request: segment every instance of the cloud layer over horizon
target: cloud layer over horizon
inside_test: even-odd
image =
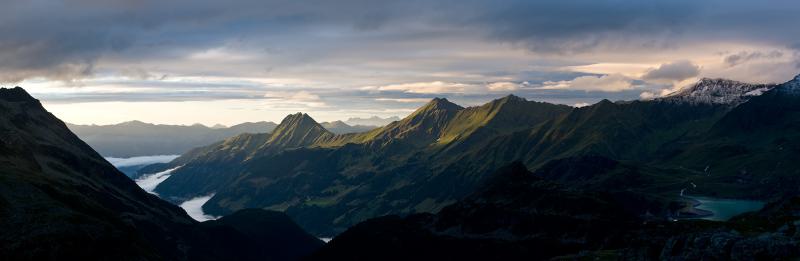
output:
[[[575,105],[595,102],[601,99],[637,99],[643,93],[659,93],[686,85],[702,77],[722,77],[751,82],[782,82],[800,73],[800,27],[795,26],[800,3],[786,0],[764,1],[615,0],[543,1],[515,0],[485,1],[474,0],[392,1],[356,0],[331,1],[247,0],[228,1],[190,0],[162,1],[36,0],[5,2],[0,19],[0,85],[23,85],[60,117],[78,123],[109,123],[135,119],[160,122],[146,108],[157,106],[173,111],[178,123],[224,121],[225,125],[244,121],[277,120],[288,112],[307,111],[326,121],[354,117],[403,115],[433,97],[446,97],[465,105],[475,105],[511,92],[530,99]],[[207,119],[187,112],[194,106],[241,112],[233,116]],[[95,115],[98,107],[109,108],[109,115]]]

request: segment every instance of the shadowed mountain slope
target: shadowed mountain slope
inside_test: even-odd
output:
[[[512,260],[771,260],[793,259],[800,256],[800,234],[796,229],[797,211],[800,206],[798,197],[789,197],[776,201],[758,212],[741,215],[728,222],[713,222],[702,220],[685,220],[678,222],[635,216],[629,207],[630,197],[619,197],[602,190],[566,188],[562,185],[529,172],[521,163],[512,163],[494,173],[475,193],[435,214],[416,214],[405,217],[388,216],[371,219],[354,226],[335,238],[312,256],[311,260],[483,260],[489,259]],[[589,170],[593,166],[603,165],[614,168],[607,160],[597,159],[573,161],[575,169],[551,169],[554,178],[564,171]]]
[[[229,225],[208,230],[192,219],[181,209],[147,193],[107,162],[102,157],[70,131],[65,124],[46,111],[39,102],[18,87],[0,90],[0,185],[0,256],[13,260],[87,259],[142,260],[219,260],[227,259],[260,260],[269,259],[278,253],[265,253],[245,243],[255,240],[252,235],[237,231]],[[322,243],[303,241],[306,253]],[[276,219],[274,226],[294,225],[289,219]],[[272,217],[264,213],[255,215],[268,219]],[[304,234],[302,230],[292,229],[291,233]],[[246,220],[235,226],[246,226]]]

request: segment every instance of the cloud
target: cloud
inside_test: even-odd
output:
[[[375,99],[416,99],[440,96],[462,100],[464,105],[480,104],[502,92],[567,104],[607,99],[637,99],[643,91],[659,93],[648,84],[672,82],[666,79],[636,80],[650,68],[655,78],[682,78],[668,73],[655,77],[665,59],[690,60],[702,67],[702,76],[730,77],[749,82],[778,81],[797,74],[800,62],[788,48],[800,42],[800,27],[796,26],[796,14],[800,12],[800,2],[776,0],[766,4],[757,1],[725,0],[623,1],[615,0],[537,1],[418,0],[398,1],[375,0],[307,1],[263,0],[212,1],[208,0],[107,0],[43,1],[5,1],[0,9],[0,83],[19,82],[25,88],[38,81],[47,81],[49,86],[35,91],[45,104],[75,104],[75,108],[95,108],[87,103],[159,101],[165,106],[185,108],[188,100],[195,104],[248,104],[246,109],[260,113],[230,115],[224,121],[261,120],[271,110],[283,117],[284,110],[313,112],[334,119],[339,116],[400,115],[375,109],[412,110],[415,103]],[[784,53],[780,59],[755,58],[761,55],[739,54],[739,50],[761,50],[767,57],[770,49]],[[210,116],[188,112],[174,118],[202,122]],[[96,110],[74,111],[74,115],[81,115],[84,123],[98,118]],[[105,111],[109,117],[129,117],[119,104]],[[755,14],[770,14],[768,19],[741,19]],[[732,56],[727,67],[722,54]],[[263,97],[266,92],[279,92],[273,97]]]
[[[156,156],[141,156],[137,157],[125,158],[105,157],[107,161],[116,167],[125,167],[142,165],[146,165],[158,163],[166,163],[171,161],[180,156],[181,155],[158,155]]]
[[[421,82],[411,83],[395,84],[373,87],[367,87],[361,88],[367,90],[390,91],[399,91],[409,93],[427,94],[450,93],[464,93],[478,88],[478,85],[460,83],[454,82],[435,81],[431,82]]]
[[[196,220],[201,222],[209,220],[214,220],[220,218],[217,216],[209,215],[203,212],[202,206],[212,198],[214,195],[213,193],[207,196],[203,196],[192,198],[178,205],[185,210],[189,216]]]
[[[303,106],[311,108],[320,108],[329,106],[319,97],[321,96],[305,91],[290,92],[288,91],[270,91],[265,94],[264,97],[269,103],[270,105],[278,107],[297,106]]]
[[[465,1],[443,0],[378,1],[358,0],[326,1],[242,0],[221,2],[208,0],[142,1],[81,1],[14,1],[3,4],[0,27],[0,81],[11,82],[40,77],[71,81],[117,70],[134,62],[143,64],[147,72],[162,70],[154,75],[193,73],[242,73],[253,74],[276,70],[284,73],[294,70],[297,64],[323,70],[333,65],[373,63],[377,57],[418,57],[441,50],[462,54],[484,43],[506,43],[547,55],[561,55],[596,51],[625,53],[646,50],[664,50],[704,42],[751,43],[755,41],[777,46],[788,46],[800,42],[800,29],[793,25],[800,7],[796,1],[773,1],[768,5],[750,1],[690,0],[621,2],[614,0],[543,1],[504,0],[500,1]],[[218,66],[212,71],[211,64],[190,63],[193,54],[210,61],[225,60],[238,66]],[[218,50],[237,50],[234,60],[204,51]],[[740,19],[756,13],[770,13],[770,19]],[[195,68],[182,70],[179,64],[193,64]]]
[[[425,103],[431,100],[431,98],[377,98],[374,100],[379,101],[387,101],[403,103]]]
[[[724,63],[731,67],[746,63],[753,60],[768,59],[772,59],[779,58],[783,57],[783,52],[775,50],[774,51],[766,52],[755,51],[751,52],[744,51],[724,57]]]
[[[168,178],[169,178],[172,172],[180,168],[181,166],[170,169],[160,172],[156,173],[142,176],[135,180],[136,184],[149,193],[156,195],[159,195],[154,192],[157,186]]]
[[[656,94],[655,93],[647,91],[640,93],[640,99],[645,100],[651,100],[658,97],[660,96]]]
[[[361,90],[372,91],[397,91],[414,94],[440,94],[444,93],[457,94],[491,92],[503,92],[516,91],[520,89],[520,84],[512,82],[496,82],[485,84],[436,81],[430,82],[417,82],[411,83],[393,84],[381,86],[370,86],[362,87]]]
[[[612,92],[618,92],[632,89],[635,87],[632,79],[619,74],[609,74],[611,75],[593,76],[581,76],[569,81],[545,82],[541,88],[542,89],[564,89],[589,91]]]
[[[519,84],[511,82],[495,82],[487,85],[487,88],[491,91],[515,91],[519,89],[520,88]]]
[[[681,60],[662,64],[657,68],[649,69],[642,77],[642,79],[652,81],[680,81],[698,76],[701,68],[697,65],[687,60]]]

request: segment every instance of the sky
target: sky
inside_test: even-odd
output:
[[[110,124],[133,120],[172,124],[226,124],[265,120],[278,122],[289,113],[306,112],[319,121],[343,120],[350,117],[405,116],[434,97],[444,97],[463,106],[478,105],[511,93],[532,100],[582,106],[604,99],[617,100],[647,99],[665,95],[705,77],[734,79],[747,82],[780,83],[800,73],[800,27],[797,22],[800,6],[799,1],[689,0],[587,0],[565,1],[510,0],[416,0],[394,1],[368,0],[241,0],[223,1],[201,0],[26,0],[0,0],[0,86],[21,86],[43,102],[46,108],[65,121],[80,124]]]

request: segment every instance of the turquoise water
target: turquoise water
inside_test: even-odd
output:
[[[705,197],[690,197],[702,203],[695,208],[712,211],[713,215],[701,218],[704,219],[718,221],[725,221],[735,216],[746,212],[757,211],[761,209],[764,205],[766,203],[762,201],[750,200],[728,199]]]

